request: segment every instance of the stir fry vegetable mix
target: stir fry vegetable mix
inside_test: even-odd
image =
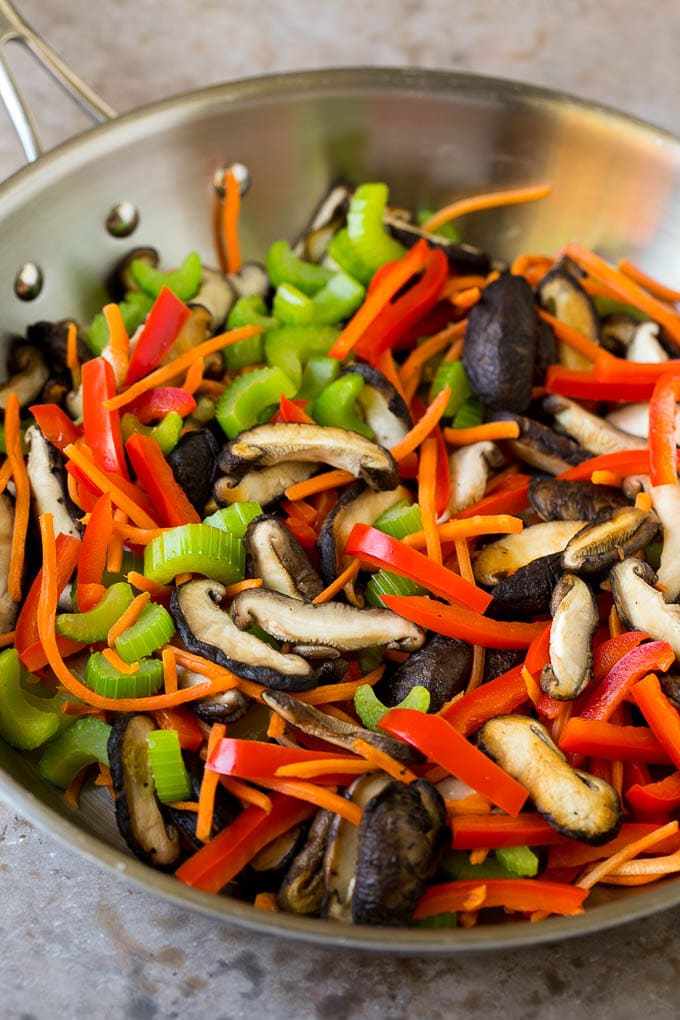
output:
[[[459,242],[450,221],[464,212],[546,197],[546,187],[468,199],[427,217],[422,227],[389,209],[385,184],[334,189],[297,246],[275,239],[263,267],[242,265],[238,244],[239,187],[228,173],[220,216],[220,271],[205,268],[195,252],[169,273],[149,248],[130,253],[117,269],[115,298],[88,326],[36,322],[11,356],[23,372],[7,388],[0,483],[2,574],[0,680],[0,733],[12,746],[37,756],[39,770],[76,806],[84,779],[109,788],[121,832],[136,855],[197,888],[249,898],[256,906],[370,924],[472,925],[500,907],[517,919],[578,913],[595,884],[641,885],[680,870],[680,679],[674,675],[680,646],[676,403],[680,394],[680,296],[624,260],[616,268],[574,242],[554,257],[521,253],[510,268]],[[41,558],[30,555],[39,529]]]

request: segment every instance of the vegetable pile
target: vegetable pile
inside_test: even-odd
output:
[[[263,265],[241,262],[238,233],[241,197],[235,176],[227,171],[219,218],[218,270],[205,267],[196,252],[167,272],[154,249],[135,249],[115,269],[110,303],[88,324],[36,322],[10,353],[10,381],[0,389],[4,414],[0,476],[0,737],[35,760],[44,779],[62,789],[73,809],[92,784],[109,790],[121,833],[135,855],[197,889],[246,899],[258,907],[363,924],[445,927],[580,913],[595,885],[644,885],[680,870],[680,548],[676,406],[680,395],[680,296],[623,259],[616,267],[574,242],[554,256],[520,254],[510,267],[460,241],[452,221],[464,213],[547,197],[543,187],[480,196],[417,217],[390,208],[384,183],[334,187],[296,244],[274,239]]]

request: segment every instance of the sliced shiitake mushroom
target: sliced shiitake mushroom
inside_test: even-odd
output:
[[[425,239],[429,247],[441,249],[446,255],[452,269],[461,274],[473,274],[486,275],[492,268],[505,269],[504,263],[493,263],[490,257],[480,249],[469,244],[451,241],[440,234],[431,233],[389,210],[383,215],[383,222],[392,235],[409,249],[421,239]]]
[[[26,430],[25,439],[29,449],[27,461],[27,471],[30,483],[36,515],[50,512],[53,516],[55,535],[62,533],[76,538],[80,537],[81,531],[74,518],[78,512],[69,497],[66,482],[66,474],[62,456],[45,438],[37,426],[31,426]]]
[[[0,627],[3,633],[7,633],[13,630],[20,606],[10,597],[8,585],[14,523],[14,506],[13,502],[7,493],[1,493],[0,498]]]
[[[588,524],[572,537],[563,552],[562,565],[565,571],[580,573],[596,573],[607,569],[615,562],[638,551],[654,539],[659,527],[659,519],[653,511],[644,511],[632,506],[626,506],[615,511],[607,518],[594,521]]]
[[[578,270],[570,260],[563,259],[545,275],[537,286],[536,295],[539,304],[554,315],[557,319],[576,330],[592,341],[598,342],[598,318],[596,310],[589,296],[578,280]],[[558,358],[560,363],[568,368],[582,370],[590,368],[592,363],[584,356],[563,342],[558,340]]]
[[[320,262],[324,256],[329,243],[334,234],[344,225],[351,195],[353,190],[346,182],[339,182],[332,185],[317,207],[301,236],[293,246],[293,250],[298,256],[314,262]]]
[[[680,594],[680,492],[677,484],[654,486],[651,490],[654,509],[659,519],[662,530],[663,540],[657,579],[666,602],[675,602]]]
[[[498,620],[512,620],[548,612],[550,606],[554,588],[562,574],[561,553],[557,552],[531,561],[500,581],[493,589],[493,599],[487,610],[487,615]]]
[[[614,565],[609,574],[612,593],[618,614],[629,628],[649,634],[655,640],[668,642],[678,660],[680,658],[680,606],[676,604],[667,604],[661,592],[654,587],[657,578],[651,567],[642,560],[630,557]]]
[[[265,589],[305,601],[311,601],[324,589],[324,583],[312,566],[301,545],[280,519],[272,515],[262,515],[252,520],[247,527],[245,541],[249,574],[254,577],[261,578]]]
[[[267,507],[276,500],[283,496],[288,487],[306,480],[314,474],[318,467],[315,463],[308,463],[292,460],[269,467],[249,471],[240,478],[225,474],[216,480],[213,489],[213,495],[218,505],[223,506],[238,502],[257,502],[263,507]]]
[[[21,407],[25,407],[37,399],[49,377],[49,371],[42,354],[39,349],[30,344],[24,343],[19,343],[11,350],[8,362],[8,370],[11,374],[9,379],[0,388],[0,410],[6,410],[7,399],[10,393],[15,394]]]
[[[205,309],[209,315],[209,331],[215,334],[224,323],[237,297],[236,292],[229,279],[217,270],[204,266],[198,291],[189,303],[189,307],[200,307]]]
[[[241,477],[252,468],[267,467],[289,461],[303,461],[329,465],[346,470],[365,481],[374,489],[395,489],[399,483],[398,467],[390,453],[382,447],[363,436],[341,428],[295,423],[278,423],[256,426],[240,433],[237,438],[223,447],[219,459],[219,468],[232,477]]]
[[[257,296],[266,298],[271,290],[271,282],[264,266],[259,262],[252,260],[243,263],[238,273],[230,274],[227,279],[236,292],[238,297]]]
[[[484,665],[483,683],[486,683],[507,672],[524,660],[525,653],[521,650],[501,649],[494,649],[490,648],[486,649]]]
[[[584,526],[585,521],[563,521],[559,520],[541,523],[529,526],[520,533],[506,536],[484,547],[474,562],[473,567],[477,582],[490,587],[497,584],[506,577],[532,561],[564,550],[570,541]]]
[[[409,656],[388,679],[381,682],[379,695],[386,705],[393,706],[402,701],[415,686],[422,686],[430,692],[430,712],[438,712],[445,703],[465,688],[472,665],[472,648],[467,642],[434,633],[422,648]]]
[[[150,716],[141,714],[119,715],[113,725],[108,744],[108,752],[115,797],[115,810],[118,827],[127,844],[136,855],[157,868],[169,869],[178,861],[180,854],[180,843],[178,834],[174,827],[167,825],[156,795],[146,736],[156,728]]]
[[[192,708],[196,715],[208,723],[232,723],[242,718],[248,711],[253,702],[237,688],[199,699],[192,703]],[[183,689],[205,683],[206,677],[183,667],[177,667],[179,689]]]
[[[614,838],[620,826],[621,818],[621,804],[617,793],[606,781],[588,773],[572,768],[543,725],[527,716],[507,715],[496,717],[486,722],[478,731],[478,747],[527,789],[537,809],[551,826],[564,835],[592,845],[600,845]]]
[[[453,516],[477,502],[484,496],[489,475],[491,471],[503,462],[503,456],[500,450],[493,442],[482,441],[464,446],[454,451],[449,458],[449,482],[450,486],[447,512]]]
[[[367,364],[356,363],[343,370],[339,375],[356,374],[363,378],[365,384],[357,399],[366,423],[372,431],[377,442],[388,449],[400,442],[412,426],[410,413],[403,399],[395,388],[379,370]]]
[[[492,420],[506,420],[515,421],[521,430],[517,439],[506,440],[508,448],[521,460],[533,467],[551,474],[558,474],[590,457],[589,453],[572,440],[543,424],[525,416],[503,411],[490,415]]]
[[[598,455],[633,449],[645,449],[646,442],[620,430],[602,418],[588,411],[575,401],[557,394],[553,394],[545,398],[543,406],[546,411],[554,415],[556,422],[586,450],[594,455]]]
[[[278,892],[277,899],[280,909],[287,912],[303,915],[317,915],[320,911],[324,896],[324,887],[323,864],[327,840],[333,818],[332,812],[321,810],[315,816],[304,844],[291,863]]]
[[[591,590],[583,580],[575,575],[565,574],[555,587],[552,598],[551,610],[553,619],[550,631],[549,649],[550,661],[542,670],[540,684],[544,693],[557,700],[574,700],[584,691],[589,681],[592,665],[592,637],[599,620],[598,608]]]
[[[167,458],[176,481],[184,491],[189,501],[199,514],[202,514],[211,496],[219,447],[210,429],[200,429],[188,432],[182,436]]]
[[[669,360],[669,356],[659,341],[659,325],[655,322],[641,322],[635,329],[631,340],[626,352],[626,359],[634,362],[655,363],[661,363]]]
[[[334,601],[317,604],[309,603],[261,588],[242,591],[233,600],[230,611],[234,624],[242,630],[256,625],[275,638],[296,644],[328,646],[344,652],[382,645],[402,651],[415,651],[424,644],[425,635],[421,628],[387,609],[360,609]]]
[[[588,481],[576,481],[534,478],[529,485],[529,500],[531,505],[543,520],[574,520],[593,521],[607,514],[611,514],[617,509],[628,505],[628,500],[619,488],[606,485],[596,485]]]

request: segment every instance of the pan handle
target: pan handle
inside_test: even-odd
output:
[[[48,70],[57,83],[98,123],[116,117],[116,112],[70,69],[52,48],[47,45],[43,40],[17,12],[10,0],[0,0],[0,99],[4,104],[19,138],[28,162],[34,162],[43,152],[33,116],[16,83],[4,55],[5,45],[11,42],[18,42],[28,49],[43,67]]]

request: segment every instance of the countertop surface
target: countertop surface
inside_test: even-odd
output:
[[[0,1014],[8,1020],[102,1016],[140,1020],[168,1017],[231,1020],[243,1017],[390,1020],[418,1015],[431,1018],[506,1016],[509,1020],[579,1016],[589,1011],[602,1020],[633,1020],[643,1012],[659,1020],[680,1016],[680,959],[677,952],[678,908],[603,934],[510,953],[445,959],[393,958],[287,943],[231,929],[214,920],[171,906],[113,877],[35,829],[0,804]],[[481,72],[567,90],[629,111],[680,133],[680,11],[675,3],[656,5],[653,13],[631,0],[555,0],[549,5],[536,0],[457,0],[268,0],[267,4],[227,0],[22,0],[21,11],[86,81],[121,112],[155,99],[221,81],[275,71],[360,64],[409,65]],[[46,147],[83,128],[87,123],[24,53],[13,48],[11,63],[35,111]],[[0,179],[22,166],[20,150],[11,129],[0,117]]]

